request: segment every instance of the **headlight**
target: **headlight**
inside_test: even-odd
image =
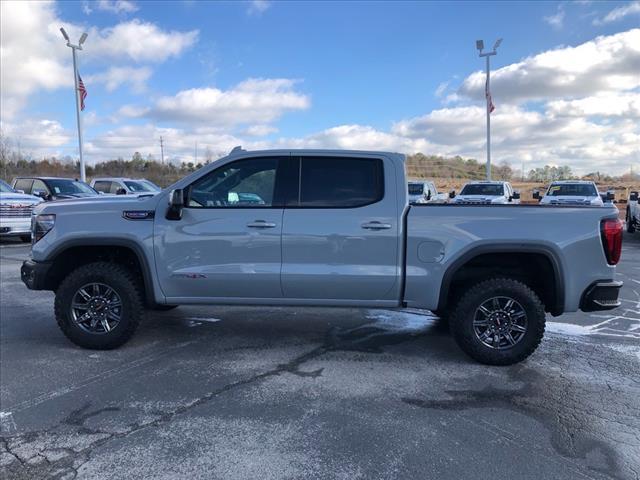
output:
[[[32,238],[33,244],[37,242],[53,228],[55,224],[55,214],[41,214],[39,215],[34,215],[32,218]]]

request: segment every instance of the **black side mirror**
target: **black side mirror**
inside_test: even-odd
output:
[[[167,220],[180,220],[182,217],[182,210],[184,206],[184,198],[182,189],[175,189],[170,192],[169,197],[169,207],[166,216]]]
[[[639,196],[639,192],[635,191],[632,191],[630,194],[629,201],[638,201]]]
[[[47,200],[49,197],[48,193],[44,191],[37,191],[36,193],[36,197],[37,196],[43,199],[43,200]]]
[[[451,190],[449,193],[449,198],[451,199],[455,198],[456,194],[455,190]]]
[[[533,199],[536,200],[540,201],[542,197],[541,196],[539,191],[538,190],[534,190],[533,193]]]
[[[613,191],[607,191],[605,196],[605,200],[611,202],[615,200],[615,192]]]
[[[126,195],[127,193],[125,189],[121,187],[116,190],[116,195]]]
[[[516,191],[515,190],[512,196],[512,199],[517,200],[518,200],[522,197],[521,196],[520,192]]]
[[[427,201],[431,200],[431,192],[429,191],[426,195],[426,199]]]

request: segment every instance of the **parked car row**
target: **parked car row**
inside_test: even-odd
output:
[[[69,178],[34,176],[30,177],[16,177],[10,185],[0,179],[0,237],[10,236],[17,237],[24,241],[31,241],[31,213],[35,205],[44,201],[50,201],[80,198],[96,197],[100,195],[130,195],[155,194],[161,190],[157,185],[145,179],[117,178],[96,178],[92,180],[91,185]]]

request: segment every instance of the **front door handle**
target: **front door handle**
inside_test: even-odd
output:
[[[378,221],[371,221],[373,222],[368,222],[361,225],[362,229],[376,230],[380,230],[391,229],[391,224],[386,223],[382,223]]]
[[[252,228],[263,228],[261,229],[268,228],[275,228],[276,224],[275,223],[267,222],[263,220],[256,220],[247,224],[247,227]]]

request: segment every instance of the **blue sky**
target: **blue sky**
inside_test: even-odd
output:
[[[638,159],[638,96],[640,80],[634,81],[633,68],[640,54],[634,45],[640,23],[640,2],[136,2],[123,1],[31,3],[34,19],[21,30],[43,38],[25,46],[19,62],[43,66],[25,70],[24,75],[49,75],[30,89],[17,78],[3,79],[3,85],[21,84],[3,91],[3,131],[35,155],[76,155],[73,92],[68,82],[70,52],[55,29],[61,23],[76,36],[84,29],[90,34],[81,57],[81,72],[89,93],[84,118],[89,161],[121,155],[128,157],[136,150],[157,156],[156,137],[164,131],[176,160],[190,160],[196,140],[219,156],[235,141],[256,148],[282,145],[373,148],[482,157],[482,98],[475,73],[484,67],[475,50],[475,40],[482,37],[489,46],[498,36],[505,39],[491,67],[502,70],[493,86],[497,123],[496,159],[518,165],[523,157],[533,167],[543,163],[570,164],[576,169],[617,169]],[[548,94],[526,95],[537,86],[517,84],[524,78],[539,78],[542,88],[551,71],[585,55],[591,45],[601,57],[595,64],[588,59],[566,72],[575,84],[570,91],[551,84]],[[574,129],[590,133],[581,139],[572,134],[523,146],[531,135],[509,136],[512,124],[522,127],[523,122],[536,131]],[[25,11],[3,2],[3,50],[21,33],[5,33],[5,22],[20,23]],[[607,56],[622,51],[622,73],[614,71],[607,78]],[[607,153],[606,144],[622,144],[614,135],[622,127],[625,147],[613,155]],[[554,59],[544,72],[544,53],[561,50],[567,59]],[[584,107],[596,103],[623,105],[614,113]],[[582,113],[559,125],[558,116],[570,106]],[[455,119],[478,119],[472,126]],[[48,140],[37,133],[51,130]],[[48,69],[49,60],[58,64]],[[621,73],[625,81],[615,82]],[[50,46],[52,54],[42,53]]]

